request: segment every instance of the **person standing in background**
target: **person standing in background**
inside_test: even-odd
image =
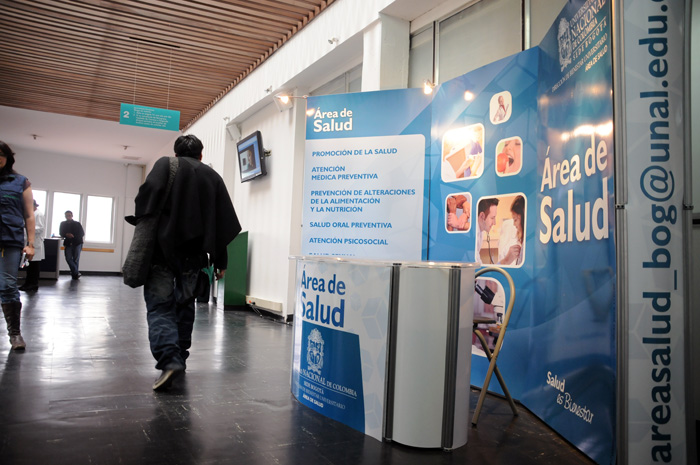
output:
[[[14,170],[15,154],[7,144],[0,140],[0,297],[4,316],[6,321],[12,350],[23,350],[27,347],[20,331],[21,307],[20,295],[17,285],[17,276],[23,252],[30,261],[34,257],[35,223],[33,207],[33,196],[30,182],[26,177],[21,175]],[[26,231],[26,246],[25,243],[25,229]]]
[[[70,270],[73,281],[79,279],[81,275],[79,271],[79,261],[83,245],[84,231],[82,225],[73,219],[73,213],[70,211],[66,211],[65,214],[66,221],[61,222],[59,230],[59,234],[64,240],[65,258]]]
[[[29,264],[26,268],[26,278],[24,283],[19,289],[25,292],[34,292],[38,291],[40,268],[40,263],[45,257],[44,246],[45,224],[45,218],[43,213],[38,210],[38,203],[33,199],[33,208],[35,219],[35,237],[34,248],[35,252],[34,256],[29,262]]]

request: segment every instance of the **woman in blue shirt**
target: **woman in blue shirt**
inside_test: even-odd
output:
[[[24,253],[27,260],[31,260],[34,255],[35,223],[31,185],[27,178],[14,171],[15,154],[6,143],[0,140],[0,299],[7,324],[12,350],[23,350],[27,347],[20,331],[20,317],[22,305],[17,284],[17,275]],[[27,241],[25,245],[25,230]]]

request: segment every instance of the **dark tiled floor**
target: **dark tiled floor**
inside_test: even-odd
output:
[[[22,330],[28,347],[25,353],[11,353],[3,325],[0,354],[0,464],[353,464],[588,464],[592,463],[525,410],[515,419],[504,400],[488,396],[477,429],[470,429],[468,445],[454,451],[422,450],[377,441],[302,406],[290,395],[289,374],[292,327],[262,318],[250,311],[224,311],[220,304],[198,304],[193,347],[186,374],[168,393],[153,393],[150,387],[157,374],[148,347],[144,305],[141,290],[129,289],[116,276],[83,276],[79,282],[62,276],[59,281],[43,281],[39,293],[21,296],[24,303]],[[472,410],[478,394],[472,392]]]

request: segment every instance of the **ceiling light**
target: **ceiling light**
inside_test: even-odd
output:
[[[425,80],[423,84],[423,90],[424,94],[428,95],[432,94],[433,90],[435,86],[430,80]]]

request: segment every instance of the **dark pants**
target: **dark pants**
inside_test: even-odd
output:
[[[79,262],[83,244],[68,245],[64,245],[65,253],[65,258],[68,265],[70,269],[71,275],[74,279],[77,279],[79,275]]]
[[[26,278],[22,288],[34,288],[38,287],[40,274],[40,261],[30,261],[26,269]]]
[[[197,295],[197,283],[201,265],[198,257],[169,260],[176,262],[169,265],[155,264],[151,266],[150,274],[144,287],[144,296],[147,308],[147,319],[149,330],[149,338],[151,351],[156,361],[156,370],[185,368],[185,362],[189,355],[188,350],[191,346],[191,338],[195,314],[195,299]]]

